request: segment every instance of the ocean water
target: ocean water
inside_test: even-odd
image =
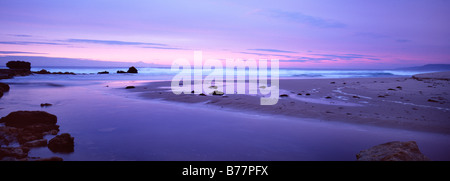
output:
[[[60,75],[56,76],[52,75],[35,75],[19,78],[22,79],[48,79],[55,80],[53,79],[74,80],[72,79],[81,80],[171,80],[175,75],[180,73],[182,71],[173,71],[169,68],[145,67],[137,67],[139,74],[116,74],[118,70],[128,71],[128,67],[51,67],[33,67],[31,71],[37,71],[44,69],[53,72],[73,72],[77,74],[77,76],[67,75]],[[336,69],[331,70],[321,69],[304,69],[282,68],[279,71],[279,78],[286,78],[306,79],[317,78],[341,78],[386,77],[407,77],[415,74],[431,72],[429,71],[413,71],[391,70],[354,70],[344,69],[340,70]],[[196,74],[200,72],[205,76],[209,75],[212,71],[201,70],[201,71],[192,70],[192,75]],[[255,75],[259,72],[250,71],[246,71],[245,74],[254,73]],[[107,71],[111,74],[96,74],[103,71]],[[267,72],[269,77],[271,75],[270,68]],[[225,78],[225,70],[224,73]]]

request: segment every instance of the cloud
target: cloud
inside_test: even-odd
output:
[[[68,40],[63,40],[64,42],[75,43],[92,43],[97,44],[116,45],[144,45],[161,46],[167,46],[166,44],[154,43],[136,42],[123,41],[111,40],[103,40],[85,39],[66,39]]]
[[[20,34],[8,34],[9,36],[20,37],[32,37],[32,35]]]
[[[16,51],[0,51],[0,54],[45,54],[47,53],[42,53],[30,52]]]
[[[343,28],[347,26],[346,24],[333,20],[307,15],[304,14],[299,12],[290,12],[278,10],[271,10],[269,11],[262,11],[262,14],[272,18],[282,19],[284,20],[302,24],[310,25],[311,26],[322,28]]]
[[[159,49],[163,49],[178,50],[186,50],[182,48],[170,47],[159,47],[149,46],[145,46],[140,48],[144,48]]]
[[[67,44],[60,43],[48,42],[43,42],[27,41],[0,41],[0,44],[5,44],[22,45],[31,45],[35,44],[40,45],[69,45]]]
[[[284,50],[270,49],[248,49],[246,50],[257,51],[271,52],[284,53],[297,53],[299,52],[289,51]]]
[[[253,55],[264,56],[273,56],[282,57],[289,58],[293,58],[293,56],[286,55],[274,54],[261,53],[249,52],[240,52],[238,53],[245,54]]]
[[[362,59],[367,59],[371,58],[371,60],[376,60],[372,57],[374,56],[367,55],[355,54],[310,54],[313,55],[318,56],[325,57],[333,59],[345,60]]]

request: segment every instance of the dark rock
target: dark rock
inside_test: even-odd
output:
[[[335,82],[330,82],[330,84],[335,84]]]
[[[302,93],[298,93],[297,95],[302,95]]]
[[[134,89],[136,87],[134,86],[128,86],[124,89]]]
[[[400,86],[395,87],[400,90],[402,90],[402,87]]]
[[[41,158],[34,161],[62,161],[64,160],[60,157],[58,157],[54,156],[56,157],[45,158]]]
[[[354,98],[359,99],[361,97],[357,96],[351,96]]]
[[[107,71],[103,71],[101,72],[96,73],[98,74],[109,74],[109,72]]]
[[[12,157],[18,159],[24,158],[28,156],[29,148],[25,147],[0,147],[0,159],[2,159],[6,157]]]
[[[312,95],[309,93],[304,94],[307,96],[308,96]]]
[[[282,94],[278,97],[288,97],[288,95],[286,94]]]
[[[421,153],[415,141],[402,142],[398,141],[393,141],[395,142],[390,142],[375,146],[369,149],[361,151],[356,157],[358,161],[427,161],[431,160]]]
[[[331,99],[333,97],[328,96],[324,98],[328,99]]]
[[[224,93],[220,91],[216,90],[211,94],[214,95],[224,95]]]
[[[40,147],[47,146],[47,139],[37,139],[39,140],[35,140],[24,143],[23,146],[28,147]]]
[[[129,68],[127,72],[128,73],[138,73],[138,70],[133,66]]]
[[[386,90],[395,91],[396,91],[396,89],[390,88]]]
[[[47,124],[52,125],[56,124],[57,120],[57,116],[41,111],[15,111],[17,112],[12,112],[6,116],[0,119],[0,123],[3,122],[5,123],[5,126],[9,126],[13,127],[22,128],[32,125],[39,124]]]
[[[56,136],[50,140],[48,144],[48,148],[53,152],[68,153],[73,152],[74,150],[74,139],[71,135],[67,133],[65,133]]]
[[[432,102],[436,103],[439,102],[439,101],[431,99],[428,99],[428,102]]]
[[[8,92],[10,89],[9,85],[4,83],[0,83],[0,92]]]
[[[49,103],[48,103],[41,103],[40,106],[43,107],[48,107],[53,105]]]
[[[127,72],[120,70],[117,71],[118,75],[120,73],[127,73]]]
[[[202,93],[200,94],[198,95],[200,96],[207,96],[203,93]]]
[[[44,69],[39,70],[41,71],[34,72],[32,73],[41,74],[50,74],[52,73]]]
[[[5,65],[10,69],[15,69],[30,70],[31,68],[31,63],[23,61],[10,61]]]

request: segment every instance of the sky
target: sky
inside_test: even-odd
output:
[[[193,60],[194,51],[202,51],[204,59],[217,59],[223,61],[227,59],[278,59],[281,67],[314,68],[391,68],[417,66],[427,64],[450,63],[450,0],[306,0],[278,1],[251,0],[247,1],[205,0],[186,1],[182,0],[129,0],[125,1],[103,0],[84,0],[72,1],[50,0],[41,1],[31,0],[1,0],[0,5],[0,56],[30,56],[72,58],[104,61],[141,62],[163,65],[171,65],[173,61],[179,58]]]

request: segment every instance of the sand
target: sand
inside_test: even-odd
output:
[[[330,121],[369,125],[410,130],[450,134],[450,97],[448,93],[450,83],[443,78],[450,77],[449,72],[437,74],[419,75],[428,79],[416,79],[411,77],[393,78],[353,78],[331,79],[286,79],[280,80],[280,95],[285,93],[288,97],[281,97],[276,105],[268,106],[260,106],[260,96],[252,95],[242,95],[230,94],[222,96],[211,95],[206,92],[207,96],[200,96],[196,94],[186,94],[176,95],[171,92],[169,81],[153,82],[138,86],[134,89],[126,90],[138,93],[139,96],[148,99],[155,99],[207,106],[212,110],[222,109],[239,112],[244,110],[254,114],[280,115],[301,118],[312,118],[325,121]],[[211,88],[210,93],[216,89]]]

